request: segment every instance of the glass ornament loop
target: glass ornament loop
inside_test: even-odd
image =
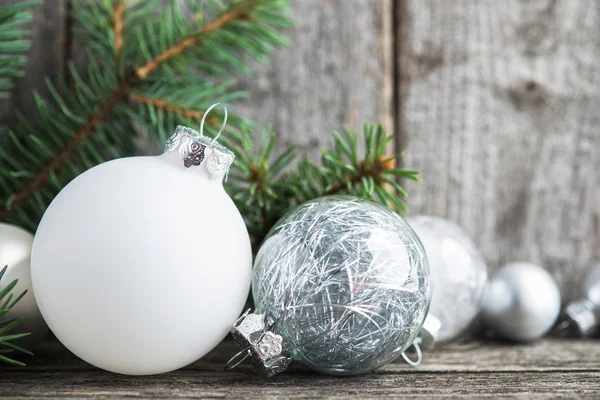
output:
[[[419,366],[421,364],[422,360],[422,352],[419,344],[418,343],[418,339],[413,342],[409,348],[412,347],[415,349],[416,354],[417,358],[416,360],[412,360],[406,355],[406,351],[401,354],[401,355],[405,362],[407,362],[410,366],[415,367]]]
[[[250,347],[246,347],[234,355],[226,364],[224,368],[225,371],[229,371],[236,368],[237,367],[242,363],[249,357],[251,356],[250,349]]]
[[[223,108],[224,112],[224,116],[222,124],[217,134],[211,142],[213,145],[220,136],[226,125],[227,121],[228,113],[227,109],[225,105],[221,103],[215,103],[208,108],[203,115],[200,126],[200,135],[204,137],[203,130],[205,120],[207,116],[214,107],[220,106]]]

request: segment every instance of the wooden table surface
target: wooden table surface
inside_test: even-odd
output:
[[[202,360],[184,369],[163,375],[140,377],[125,376],[104,372],[79,360],[56,343],[49,343],[42,347],[26,368],[0,367],[0,397],[13,399],[42,398],[251,398],[379,397],[390,396],[398,397],[445,398],[461,396],[469,398],[495,398],[515,397],[538,398],[600,398],[600,340],[568,340],[546,339],[533,344],[521,345],[484,341],[448,345],[425,353],[423,364],[413,369],[398,361],[370,374],[357,377],[333,377],[316,374],[298,366],[269,380],[265,380],[253,374],[251,365],[244,365],[233,371],[223,372],[223,365],[230,355],[235,353],[237,345],[227,340]]]

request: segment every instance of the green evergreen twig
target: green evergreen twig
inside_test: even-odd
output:
[[[30,351],[12,343],[13,341],[29,335],[29,333],[14,334],[9,333],[22,322],[25,318],[16,318],[2,319],[17,303],[26,293],[27,291],[22,292],[19,296],[13,299],[12,291],[18,282],[18,280],[14,280],[0,291],[0,362],[18,366],[25,366],[25,364],[8,356],[8,354],[16,351],[31,355],[34,355]],[[0,272],[0,283],[2,279],[9,266],[5,266]]]
[[[27,60],[24,54],[30,47],[30,40],[25,38],[29,33],[29,29],[24,28],[24,25],[32,20],[32,16],[30,9],[34,6],[39,4],[39,1],[29,1],[0,7],[0,25],[1,29],[0,38],[0,99],[5,99],[10,97],[10,91],[14,85],[13,79],[23,75],[22,68]]]
[[[387,134],[382,126],[365,124],[362,137],[365,149],[364,155],[359,152],[359,135],[346,128],[342,134],[333,132],[334,144],[331,149],[323,149],[320,162],[316,163],[305,157],[300,160],[295,168],[291,167],[297,159],[296,147],[291,147],[277,157],[272,156],[276,141],[276,135],[269,130],[263,133],[260,139],[260,144],[256,146],[247,132],[230,134],[229,145],[237,153],[227,188],[246,221],[255,251],[272,226],[292,207],[312,199],[327,195],[344,194],[357,196],[382,203],[403,214],[406,208],[402,198],[407,195],[405,189],[396,181],[401,178],[419,181],[418,171],[396,167],[397,163],[402,155],[388,155],[387,149],[394,136]]]

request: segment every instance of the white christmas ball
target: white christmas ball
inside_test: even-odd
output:
[[[40,224],[33,244],[32,263],[33,285],[41,311],[51,329],[65,346],[82,359],[102,369],[125,374],[143,375],[167,372],[192,363],[212,349],[224,338],[243,309],[250,287],[252,255],[249,237],[242,217],[222,186],[222,179],[233,159],[233,154],[203,137],[192,140],[197,132],[184,129],[184,135],[171,142],[171,151],[157,157],[137,157],[114,160],[92,168],[68,184],[51,203]]]
[[[559,288],[550,274],[540,266],[524,262],[518,262],[505,265],[493,275],[484,295],[483,306],[483,315],[486,325],[508,339],[523,341],[530,341],[541,337],[549,331],[554,324],[560,312],[561,300]]]
[[[433,295],[428,315],[436,318],[442,323],[436,340],[440,342],[449,341],[456,338],[467,329],[481,310],[481,302],[488,275],[488,268],[482,255],[473,242],[461,228],[452,222],[434,216],[417,216],[406,219],[415,231],[423,244],[429,261],[432,279]]]
[[[31,347],[43,340],[48,330],[38,308],[31,284],[30,261],[33,238],[32,234],[18,227],[4,223],[0,223],[0,269],[7,265],[8,268],[0,282],[0,291],[17,278],[18,282],[12,291],[14,298],[27,290],[25,295],[3,318],[26,318],[10,333],[31,333],[31,335],[18,340],[17,344]]]

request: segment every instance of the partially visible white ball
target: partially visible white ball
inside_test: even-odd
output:
[[[205,355],[225,337],[243,309],[250,287],[252,255],[249,237],[242,217],[223,187],[220,179],[212,179],[205,162],[187,169],[176,151],[156,157],[140,157],[117,159],[92,168],[68,184],[57,196],[48,208],[36,233],[32,256],[32,279],[41,312],[58,339],[76,355],[95,366],[114,372],[135,375],[157,374],[181,368]],[[209,160],[215,150],[207,147],[205,153]]]
[[[0,291],[15,279],[19,280],[12,292],[15,297],[27,290],[25,296],[6,314],[4,318],[25,318],[23,322],[11,332],[15,334],[30,332],[30,336],[19,340],[18,344],[31,347],[44,339],[48,329],[39,311],[33,291],[31,281],[30,261],[33,238],[32,234],[18,227],[4,223],[0,223],[0,270],[7,264],[8,268],[0,282]]]
[[[406,219],[415,231],[423,244],[429,261],[432,279],[433,295],[428,315],[437,318],[441,324],[437,340],[441,342],[453,340],[468,328],[481,309],[481,301],[488,275],[488,270],[484,258],[473,242],[459,226],[451,222],[441,218],[430,216],[417,216]]]
[[[559,288],[550,274],[540,266],[524,262],[508,263],[495,273],[490,281],[485,293],[483,303],[483,314],[486,325],[506,338],[521,341],[527,341],[534,340],[543,336],[552,328],[560,312],[561,300]]]

